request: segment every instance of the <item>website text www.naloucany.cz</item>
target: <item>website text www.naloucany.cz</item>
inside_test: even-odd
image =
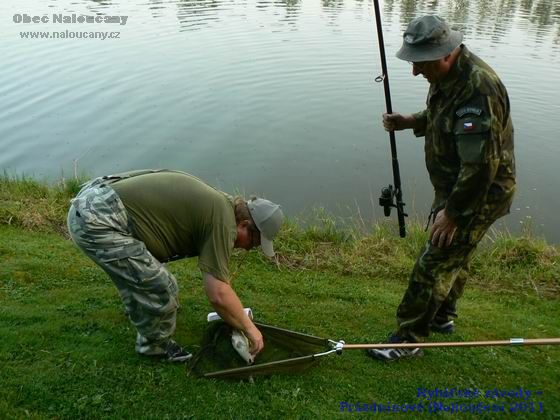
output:
[[[25,39],[98,39],[102,40],[111,39],[120,39],[121,32],[116,31],[112,32],[104,31],[72,31],[67,30],[63,31],[56,31],[48,32],[38,31],[20,32],[20,38]]]
[[[20,31],[20,38],[25,39],[98,39],[102,40],[111,39],[119,39],[122,34],[118,31],[103,31],[90,29],[92,25],[98,26],[113,25],[125,26],[128,20],[128,16],[98,16],[75,14],[66,15],[59,13],[55,13],[51,15],[30,15],[24,12],[23,14],[13,14],[13,22],[17,24],[28,24],[35,25],[54,24],[87,25],[89,30],[76,30],[50,31]]]

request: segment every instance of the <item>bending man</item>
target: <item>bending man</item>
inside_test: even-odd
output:
[[[274,256],[272,241],[279,230],[283,220],[283,214],[279,206],[267,200],[257,198],[246,202],[241,198],[234,198],[209,186],[196,177],[179,171],[159,170],[143,170],[98,178],[87,183],[73,200],[68,215],[68,228],[72,238],[79,248],[111,277],[118,290],[131,322],[137,330],[136,351],[141,355],[162,357],[178,362],[186,361],[192,356],[170,338],[175,330],[178,301],[178,288],[176,280],[163,263],[181,258],[198,256],[198,264],[203,274],[204,289],[211,304],[225,322],[244,333],[249,340],[251,353],[256,354],[264,347],[262,335],[244,311],[241,302],[229,283],[228,264],[233,248],[249,249],[260,246],[266,255]]]

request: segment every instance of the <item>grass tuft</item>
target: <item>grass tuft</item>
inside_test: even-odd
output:
[[[65,221],[70,199],[76,195],[79,190],[79,185],[83,183],[86,179],[72,179],[66,180],[62,179],[52,185],[24,176],[11,175],[5,172],[0,177],[0,224],[10,225],[30,230],[66,234]]]

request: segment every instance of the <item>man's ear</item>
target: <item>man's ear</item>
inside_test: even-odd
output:
[[[248,228],[250,224],[250,221],[248,220],[243,220],[237,225],[240,227],[244,228]]]

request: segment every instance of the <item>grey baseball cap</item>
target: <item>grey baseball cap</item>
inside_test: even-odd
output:
[[[273,240],[279,230],[284,219],[284,216],[280,206],[268,200],[260,198],[253,198],[247,202],[247,205],[254,223],[260,232],[261,248],[264,254],[269,257],[274,257],[275,253],[273,247]]]
[[[451,53],[454,49],[460,45],[463,39],[463,34],[459,31],[450,29],[445,20],[435,15],[427,15],[412,20],[403,34],[403,42],[402,46],[396,55],[400,59],[407,61],[416,62],[432,61],[440,59]]]

